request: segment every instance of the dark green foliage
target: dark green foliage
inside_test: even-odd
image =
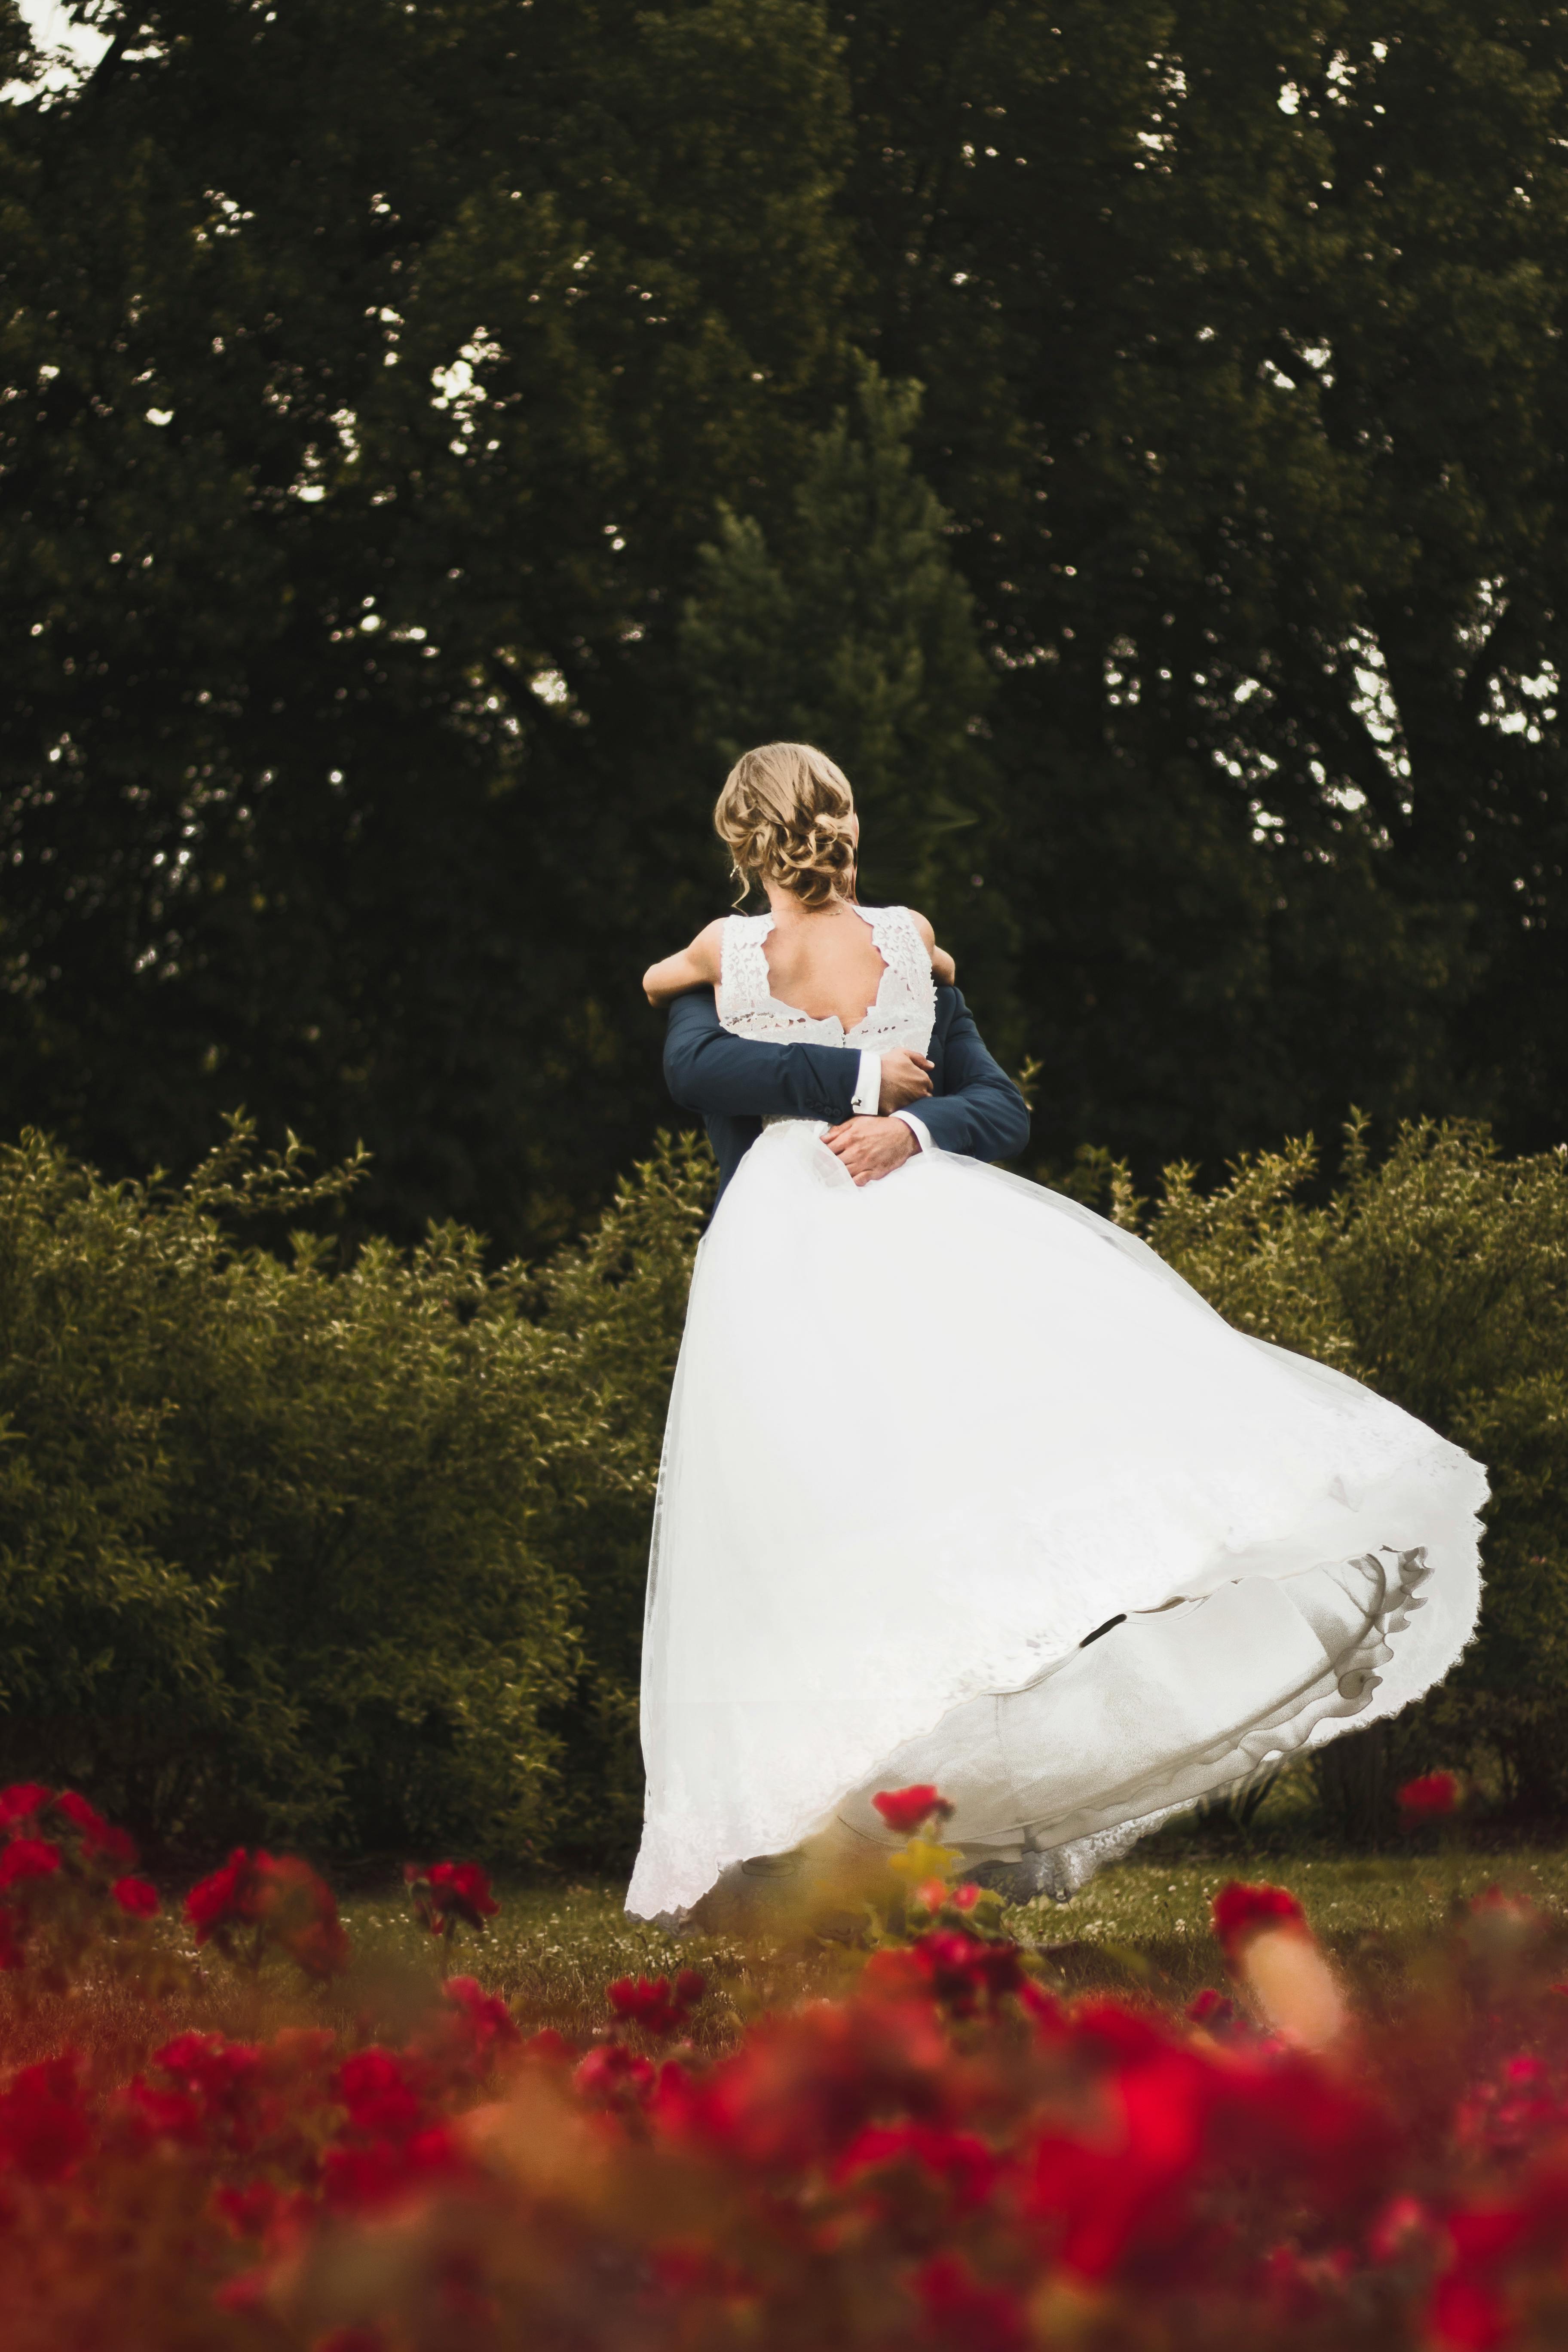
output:
[[[998,880],[1022,931],[1018,985],[1045,1066],[1037,1131],[1060,1153],[1089,1134],[1133,1152],[1146,1174],[1173,1148],[1204,1159],[1334,1118],[1348,1095],[1385,1117],[1415,1108],[1492,1111],[1521,1143],[1561,1133],[1564,777],[1556,678],[1563,661],[1563,438],[1568,11],[1397,1],[1376,11],[1215,0],[953,10],[932,0],[874,0],[842,13],[859,131],[845,205],[868,269],[879,363],[927,386],[918,457],[962,530],[956,554],[976,592],[1004,680],[993,722],[1007,827]]]
[[[242,1131],[183,1189],[106,1184],[34,1139],[0,1163],[0,1764],[82,1784],[160,1846],[190,1852],[269,1834],[352,1854],[415,1853],[456,1842],[513,1864],[545,1853],[611,1865],[627,1858],[641,1819],[637,1701],[647,1535],[693,1252],[713,1185],[706,1148],[664,1139],[587,1236],[541,1268],[484,1273],[477,1237],[446,1227],[408,1255],[376,1241],[339,1260],[339,1244],[296,1232],[282,1255],[256,1240],[331,1221],[358,1169],[308,1179],[298,1150],[259,1161]],[[1508,1161],[1478,1128],[1411,1126],[1375,1163],[1355,1122],[1342,1186],[1320,1205],[1300,1198],[1314,1166],[1308,1143],[1250,1160],[1208,1197],[1175,1167],[1151,1212],[1107,1154],[1084,1154],[1073,1189],[1136,1226],[1238,1327],[1342,1366],[1421,1414],[1487,1461],[1493,1480],[1481,1634],[1443,1691],[1389,1728],[1382,1776],[1470,1760],[1520,1812],[1568,1809],[1568,1549],[1556,1501],[1568,1476],[1568,1182],[1562,1154]]]
[[[828,744],[853,780],[865,833],[861,894],[873,903],[910,903],[929,913],[944,942],[965,955],[966,987],[989,981],[992,1044],[1009,1052],[1005,1013],[1009,937],[979,921],[968,868],[984,862],[994,831],[993,780],[979,738],[994,682],[980,650],[973,598],[952,562],[948,517],[911,463],[910,440],[921,410],[918,386],[890,386],[863,365],[854,404],[812,443],[791,510],[771,540],[757,519],[721,508],[719,540],[700,551],[698,593],[685,604],[679,648],[699,727],[723,768],[751,743],[779,738]]]
[[[1561,1501],[1568,1484],[1568,1158],[1562,1150],[1522,1160],[1503,1159],[1485,1129],[1464,1124],[1406,1126],[1384,1161],[1373,1161],[1359,1118],[1348,1129],[1344,1178],[1326,1202],[1313,1207],[1299,1197],[1315,1170],[1310,1142],[1245,1161],[1219,1191],[1200,1196],[1186,1168],[1167,1171],[1162,1195],[1145,1220],[1123,1171],[1098,1170],[1121,1223],[1145,1223],[1150,1242],[1238,1327],[1342,1368],[1427,1421],[1489,1465],[1493,1491],[1482,1558],[1486,1589],[1478,1638],[1439,1693],[1391,1725],[1382,1743],[1397,1752],[1383,1777],[1389,1816],[1394,1784],[1408,1771],[1477,1760],[1502,1801],[1524,1813],[1568,1812],[1568,1533]]]
[[[684,0],[655,12],[618,0],[334,0],[253,10],[225,0],[92,1],[115,45],[86,89],[0,109],[0,1133],[37,1120],[112,1170],[191,1164],[237,1100],[339,1152],[363,1133],[376,1155],[358,1213],[408,1241],[433,1213],[479,1223],[504,1254],[575,1233],[661,1116],[656,1040],[635,976],[724,903],[707,818],[726,740],[784,711],[828,731],[868,792],[867,875],[917,890],[958,950],[984,1024],[1041,1059],[1038,1133],[1058,1158],[1091,1134],[1151,1172],[1175,1151],[1207,1164],[1365,1101],[1376,1116],[1486,1114],[1512,1150],[1556,1140],[1567,1074],[1563,717],[1568,250],[1568,7],[1284,0]]]
[[[579,1592],[577,1677],[568,1700],[551,1718],[563,1733],[557,1843],[603,1864],[629,1863],[641,1831],[643,1793],[637,1702],[649,1534],[668,1402],[680,1342],[694,1253],[712,1197],[717,1174],[705,1140],[689,1134],[673,1141],[661,1134],[654,1157],[617,1187],[615,1202],[581,1244],[561,1250],[541,1276],[536,1312],[550,1343],[543,1368],[557,1441],[550,1459],[550,1514],[538,1537]]]
[[[0,1744],[14,1769],[89,1787],[157,1848],[207,1851],[231,1839],[281,1836],[344,1853],[413,1853],[454,1841],[515,1863],[540,1852],[563,1815],[561,1725],[577,1759],[592,1750],[598,1815],[610,1761],[622,1773],[640,1605],[637,1590],[662,1412],[696,1231],[711,1182],[705,1156],[666,1149],[624,1192],[598,1234],[532,1281],[521,1266],[487,1277],[475,1235],[443,1227],[406,1257],[375,1241],[334,1272],[331,1244],[297,1235],[287,1258],[237,1241],[246,1222],[321,1221],[359,1171],[307,1180],[297,1151],[260,1163],[240,1134],[179,1190],[104,1183],[35,1139],[0,1160]]]
[[[826,417],[841,339],[842,236],[827,214],[843,119],[833,44],[811,0],[714,0],[658,16],[616,0],[465,0],[453,11],[363,0],[261,11],[215,0],[160,0],[77,99],[0,114],[0,852],[11,886],[0,924],[0,1133],[35,1118],[117,1171],[191,1163],[236,1101],[339,1152],[363,1134],[375,1154],[358,1214],[407,1241],[433,1216],[475,1219],[505,1250],[574,1234],[652,1130],[660,1104],[657,1039],[635,977],[668,930],[703,804],[671,669],[672,595],[723,498],[790,476],[810,406]]]

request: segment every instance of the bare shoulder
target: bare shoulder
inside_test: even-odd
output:
[[[688,952],[706,966],[710,966],[714,979],[718,978],[721,967],[727,917],[719,917],[709,922],[696,936]]]
[[[932,926],[923,914],[912,908],[907,910],[928,957],[933,978],[939,985],[953,985],[956,980],[956,966],[951,954],[937,944]]]
[[[650,1003],[661,1004],[689,989],[705,985],[717,986],[721,979],[724,919],[718,919],[704,927],[689,947],[648,968],[643,978],[643,990]]]

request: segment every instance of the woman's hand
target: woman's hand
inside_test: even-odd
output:
[[[932,1095],[933,1088],[931,1074],[933,1065],[927,1056],[899,1049],[881,1055],[879,1109],[884,1116]]]

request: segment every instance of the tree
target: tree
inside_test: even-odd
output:
[[[947,516],[912,464],[910,442],[921,405],[918,385],[889,386],[872,366],[862,366],[854,399],[813,442],[789,510],[771,541],[758,518],[721,508],[719,539],[702,550],[697,591],[686,603],[679,647],[702,738],[712,745],[716,768],[730,765],[748,744],[776,739],[818,741],[849,773],[866,827],[861,863],[868,898],[927,908],[955,940],[978,931],[959,863],[989,820],[991,779],[979,738],[994,680],[980,651],[972,596],[950,561]],[[1005,988],[1005,956],[982,937],[975,941],[992,980]]]
[[[658,13],[619,0],[459,0],[441,12],[364,0],[268,14],[220,0],[81,0],[115,38],[87,86],[5,106],[0,152],[0,587],[8,691],[0,713],[0,1118],[40,1120],[118,1171],[190,1162],[237,1101],[337,1150],[363,1133],[376,1153],[366,1218],[407,1236],[433,1212],[479,1221],[507,1248],[575,1231],[664,1110],[637,971],[711,913],[721,871],[706,824],[725,738],[781,707],[842,738],[883,845],[901,829],[924,864],[868,881],[924,902],[952,940],[984,1025],[1044,1057],[1038,1133],[1055,1160],[1091,1136],[1139,1159],[1219,1157],[1343,1113],[1490,1112],[1510,1146],[1551,1138],[1565,1087],[1563,461],[1568,5],[1465,12],[1455,0],[1301,1],[1034,0],[677,0]],[[690,599],[759,683],[721,710]],[[712,602],[718,577],[753,599],[750,639]],[[994,682],[989,702],[964,677],[972,629]],[[835,654],[812,597],[853,630]],[[897,581],[902,530],[928,551]]]
[[[118,1170],[190,1161],[235,1102],[334,1150],[363,1135],[376,1154],[365,1216],[406,1235],[432,1214],[476,1215],[507,1246],[571,1231],[649,1126],[658,1102],[656,1036],[634,982],[675,898],[712,863],[678,812],[694,795],[670,643],[679,593],[720,497],[792,471],[839,370],[842,239],[827,213],[841,131],[835,47],[810,0],[711,0],[671,12],[477,0],[440,12],[349,0],[300,14],[163,0],[118,26],[104,64],[74,95],[7,107],[1,164],[0,576],[9,690],[0,719],[0,848],[11,880],[0,938],[0,1056],[7,1121],[36,1117]]]
[[[961,527],[955,545],[1004,681],[994,719],[1007,887],[1023,932],[1018,987],[1047,1066],[1041,1124],[1054,1146],[1098,1134],[1149,1157],[1176,1146],[1209,1160],[1286,1127],[1332,1120],[1352,1091],[1379,1108],[1489,1107],[1521,1142],[1557,1132],[1563,1071],[1561,490],[1566,11],[1504,7],[1481,19],[1442,0],[1394,0],[1378,11],[1217,5],[941,7],[858,4],[838,13],[855,99],[856,159],[842,198],[862,262],[868,349],[929,387],[916,457]]]

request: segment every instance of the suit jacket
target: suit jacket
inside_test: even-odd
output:
[[[721,1171],[721,1196],[760,1129],[764,1112],[838,1123],[851,1115],[861,1050],[802,1043],[776,1045],[735,1036],[721,1027],[712,989],[698,988],[677,997],[669,1007],[663,1066],[669,1092],[678,1103],[702,1115]],[[987,1051],[958,989],[939,985],[929,1058],[932,1064],[933,1096],[908,1105],[939,1148],[989,1160],[1015,1157],[1029,1140],[1029,1114],[1020,1092]]]

